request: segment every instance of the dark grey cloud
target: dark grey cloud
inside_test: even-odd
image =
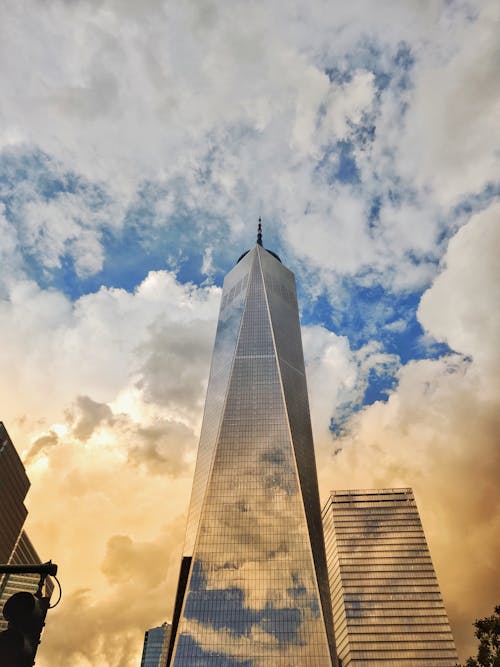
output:
[[[113,423],[113,413],[109,406],[103,403],[96,402],[87,396],[78,396],[76,400],[76,413],[74,417],[74,424],[72,430],[74,436],[85,442],[93,433],[96,427],[103,422]]]
[[[129,459],[133,464],[145,465],[152,474],[165,474],[176,476],[187,471],[190,467],[185,456],[187,452],[194,452],[197,442],[194,432],[183,424],[172,420],[162,420],[150,426],[140,426],[132,427],[130,433],[132,444],[129,448]]]
[[[143,391],[145,400],[167,407],[191,405],[201,406],[204,398],[206,382],[208,375],[210,356],[215,331],[213,322],[198,320],[193,312],[194,318],[186,322],[170,322],[160,321],[151,328],[149,340],[138,348],[140,355],[145,359],[140,372],[141,377],[137,386]]]
[[[53,430],[47,435],[42,436],[35,440],[28,452],[25,458],[24,462],[27,466],[38,454],[47,450],[57,445],[59,441],[58,435]]]

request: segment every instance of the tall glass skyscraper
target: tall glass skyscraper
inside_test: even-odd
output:
[[[336,663],[327,570],[294,275],[275,254],[263,248],[259,226],[258,243],[242,257],[225,278],[188,520],[184,553],[174,615],[169,665],[176,667],[333,667]]]
[[[342,667],[456,667],[458,660],[448,619],[436,577],[412,489],[388,489],[333,491],[325,506],[323,512],[337,650]]]

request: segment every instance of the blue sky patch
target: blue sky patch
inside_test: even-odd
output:
[[[339,158],[339,162],[337,171],[334,179],[342,183],[359,183],[359,173],[353,153],[354,146],[352,142],[342,141],[337,143],[336,148]]]

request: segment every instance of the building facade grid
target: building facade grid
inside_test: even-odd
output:
[[[337,650],[342,667],[456,667],[458,660],[454,642],[412,490],[405,489],[388,489],[333,491],[323,509],[323,518]]]
[[[24,504],[25,497],[29,489],[30,483],[21,460],[8,434],[4,424],[0,421],[0,550],[0,563],[7,564],[10,558],[21,533],[22,528],[27,515],[27,510]]]
[[[165,623],[160,626],[149,629],[145,633],[141,663],[141,667],[166,667],[167,649],[170,637],[171,627],[170,623]]]

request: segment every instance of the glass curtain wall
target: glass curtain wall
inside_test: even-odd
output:
[[[184,556],[191,560],[170,663],[176,667],[330,667],[335,664],[329,593],[314,459],[294,276],[276,257],[257,244],[226,277],[223,293],[190,510]]]

